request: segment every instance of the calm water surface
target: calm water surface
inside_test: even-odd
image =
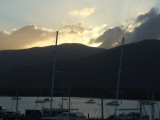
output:
[[[78,112],[82,112],[85,116],[87,116],[89,112],[90,117],[96,117],[100,118],[101,116],[101,99],[97,99],[97,98],[94,99],[96,103],[94,104],[90,104],[84,103],[90,99],[88,98],[72,97],[71,100],[71,108],[78,108]],[[37,104],[37,107],[34,101],[38,99],[37,97],[22,97],[20,101],[19,99],[19,111],[24,114],[26,109],[40,109],[49,107],[50,104],[49,103]],[[16,101],[11,99],[11,97],[0,97],[0,105],[9,110],[15,111]],[[138,108],[139,104],[138,101],[134,100],[121,100],[119,101],[120,105],[118,108]],[[108,102],[110,102],[113,100],[108,99],[104,99],[104,117],[106,118],[110,115],[114,113],[114,107],[112,106],[106,106],[107,101]],[[55,108],[59,108],[60,107],[62,102],[61,97],[56,97],[54,98],[54,102],[53,104]],[[156,102],[159,104],[155,104],[155,117],[158,117],[159,115],[159,108],[160,102],[158,101]],[[145,106],[145,108],[143,108],[143,114],[145,114],[145,110],[149,115],[151,113],[150,108],[150,106]],[[67,99],[63,101],[64,103],[64,108],[68,108],[68,98],[65,98]],[[117,113],[122,113],[122,111],[117,111]],[[126,113],[126,111],[123,111],[123,113]],[[39,99],[43,99],[44,97],[40,98]]]

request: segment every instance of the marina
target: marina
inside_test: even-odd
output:
[[[124,43],[124,38],[122,39],[122,43],[120,55],[120,60],[119,65],[117,82],[115,99],[111,100],[105,99],[103,97],[94,99],[93,97],[85,98],[79,98],[81,97],[74,98],[73,96],[71,101],[70,91],[71,92],[69,87],[69,90],[68,99],[64,99],[63,97],[63,88],[62,91],[62,97],[55,97],[54,94],[55,75],[56,71],[55,72],[56,64],[57,48],[58,34],[58,30],[56,33],[56,40],[53,57],[52,73],[51,77],[52,81],[51,84],[50,97],[44,98],[40,96],[40,93],[37,100],[36,98],[38,97],[29,97],[28,98],[30,98],[29,103],[27,103],[23,101],[24,103],[20,105],[21,98],[18,97],[18,90],[17,92],[17,96],[15,97],[9,98],[13,101],[11,105],[7,104],[5,106],[4,101],[6,101],[7,100],[3,100],[2,104],[6,107],[5,108],[1,106],[1,109],[0,118],[4,120],[10,120],[8,119],[19,120],[78,120],[93,119],[97,120],[101,119],[114,120],[151,120],[160,119],[160,112],[158,102],[155,101],[154,98],[151,100],[139,100],[135,101],[131,100],[129,104],[125,104],[130,101],[128,100],[121,100],[121,104],[119,99],[120,83],[122,68],[123,51]],[[64,104],[64,100],[66,101],[66,104]],[[157,107],[157,109],[155,109],[155,104]],[[27,98],[23,97],[23,99],[28,99]],[[25,108],[23,104],[27,106]],[[146,106],[150,106],[147,109]],[[34,99],[34,102],[33,101],[32,99]],[[31,107],[28,106],[31,105]],[[97,112],[97,114],[94,113]],[[7,99],[10,97],[6,98]]]
[[[160,38],[160,0],[69,0],[36,0],[32,1],[18,0],[11,1],[7,0],[0,0],[0,13],[1,17],[0,24],[0,120],[160,120]]]
[[[86,104],[85,102],[90,99],[89,98],[71,97],[71,108],[78,108],[78,112],[83,113],[87,120],[88,114],[90,119],[94,118],[98,118],[101,119],[101,99],[96,98],[94,99],[96,103],[94,104]],[[20,99],[19,104],[18,112],[19,110],[21,114],[25,114],[25,110],[30,109],[35,110],[35,100],[37,100],[37,97],[21,97],[21,101]],[[16,111],[16,105],[15,101],[11,100],[11,97],[0,97],[0,104],[3,105],[4,108],[11,111]],[[134,105],[134,109],[139,107],[139,104],[137,100],[122,100],[122,104],[120,100],[120,102],[119,109],[126,109],[133,108]],[[111,101],[113,100],[109,99],[104,99],[104,106],[103,104],[104,112],[104,119],[107,119],[109,116],[114,114],[115,110],[116,109],[112,106],[107,106],[106,104]],[[159,109],[160,103],[159,101],[155,101],[156,103],[154,109],[155,109],[154,112],[155,118],[159,118]],[[55,101],[53,105],[54,108],[60,108],[61,102],[61,97],[55,97],[54,100]],[[151,108],[148,104],[146,107],[145,105],[145,112],[143,107],[143,115],[148,114],[150,117],[151,119]],[[45,104],[38,104],[36,108],[36,110],[42,110],[40,109],[45,108],[49,107],[49,105],[48,103],[43,103]],[[133,111],[134,110],[121,110],[117,110],[117,114],[121,114],[122,112],[125,114],[126,114]],[[64,101],[64,108],[68,108],[67,102],[66,104]],[[135,112],[136,112],[140,111],[136,109],[134,111]]]

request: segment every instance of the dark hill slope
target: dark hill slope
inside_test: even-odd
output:
[[[50,63],[52,61],[53,51],[54,50],[53,46],[49,46],[47,47],[43,47],[27,49],[19,50],[10,50],[0,51],[0,72],[6,71],[17,67],[24,66],[41,65]],[[84,45],[78,44],[63,44],[58,46],[57,60],[60,61],[65,61],[72,60],[88,56],[96,54],[101,52],[105,50],[105,49],[89,47]]]
[[[159,89],[160,81],[160,75],[159,77],[160,69],[160,41],[156,40],[146,40],[141,42],[129,44],[124,46],[124,51],[122,72],[121,83],[120,85],[122,89],[130,88],[131,89]],[[118,71],[120,54],[120,47],[118,47],[113,49],[107,50],[101,53],[88,57],[77,60],[76,61],[68,62],[63,66],[59,65],[61,70],[64,71],[63,75],[65,79],[73,83],[73,87],[83,87],[114,88],[116,85]]]
[[[56,70],[62,72],[57,72],[55,76],[55,88],[61,88],[62,83],[65,88],[69,86],[73,89],[78,89],[83,93],[87,93],[86,89],[95,89],[97,93],[99,89],[102,89],[105,94],[107,89],[115,90],[117,79],[118,70],[120,53],[120,47],[110,49],[94,55],[83,58],[80,58],[75,60],[61,61],[57,62],[56,66]],[[160,69],[160,41],[156,40],[145,40],[140,42],[136,43],[129,44],[124,46],[124,52],[122,68],[122,74],[120,84],[120,89],[125,91],[129,91],[133,90],[135,91],[139,90],[150,91],[160,91],[159,84],[160,86],[160,75],[159,77]],[[40,87],[46,88],[50,87],[50,80],[52,71],[51,64],[40,66],[29,66],[25,67],[25,66],[3,73],[1,73],[1,87],[6,87],[27,88],[36,88]],[[139,92],[133,95],[136,96]]]

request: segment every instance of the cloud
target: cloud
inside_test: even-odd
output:
[[[157,15],[158,11],[158,9],[153,8],[147,13],[142,13],[137,17],[136,22],[139,23],[139,22],[142,23],[146,21],[148,19]]]
[[[100,46],[100,47],[105,48],[110,48],[118,44],[121,39],[123,36],[124,32],[122,28],[120,27],[122,26],[115,26],[117,27],[110,28],[105,31],[102,35],[95,39],[93,39],[89,42],[92,43],[96,43],[94,42],[98,43],[102,43]]]
[[[69,24],[63,23],[62,26],[61,35],[60,37],[61,41],[59,42],[64,43],[79,43],[87,45],[93,46],[94,42],[93,44],[89,44],[90,39],[97,37],[96,35],[98,35],[102,32],[100,31],[104,31],[105,26],[106,27],[105,25],[92,27],[87,27],[87,28],[83,26],[83,22],[78,22],[80,23],[73,24]]]
[[[59,35],[58,44],[67,43],[79,43],[91,46],[98,46],[104,48],[111,48],[116,46],[120,44],[123,36],[124,38],[125,36],[125,43],[129,43],[146,39],[160,39],[160,14],[158,10],[154,8],[149,11],[149,12],[138,15],[134,22],[133,21],[127,26],[119,26],[107,27],[104,23],[104,25],[88,27],[84,27],[84,23],[80,22],[72,24],[68,24],[64,23],[61,25],[61,29],[59,31]],[[13,49],[21,49],[33,47],[38,46],[46,46],[54,44],[55,38],[55,34],[56,30],[52,29],[43,28],[39,28],[38,29],[36,25],[27,25],[19,29],[15,29],[10,32],[4,31],[0,31],[0,50]]]
[[[128,43],[135,42],[146,39],[160,39],[160,19],[160,14],[158,10],[159,9],[153,8],[147,13],[144,13],[139,15],[134,22],[126,27],[122,26],[115,26],[111,28],[106,29],[103,33],[103,34],[98,37],[94,39],[90,40],[90,43],[103,43],[99,46],[101,47],[106,48],[111,48],[116,46],[120,44],[120,42],[124,36],[126,40],[125,42]],[[131,31],[129,30],[130,28],[131,26],[133,30]]]
[[[138,41],[146,39],[160,39],[160,21],[159,23],[160,19],[160,12],[159,14],[158,9],[151,9],[149,12],[142,15],[138,16],[136,22],[140,22],[141,23],[140,26],[136,27],[132,33],[133,39],[132,37],[131,41]]]
[[[83,26],[83,22],[81,22],[74,24],[70,24],[62,23],[62,28],[66,30],[68,30],[72,32],[79,32],[90,31],[93,29],[91,28],[84,28]]]
[[[37,28],[37,26],[35,25],[28,25],[16,30],[17,29],[12,30],[10,33],[5,31],[0,31],[0,50],[13,49],[21,49],[34,47],[41,46],[48,46],[54,44],[56,32],[57,31],[53,29],[41,28]],[[59,35],[58,44],[67,43],[79,43],[83,44],[88,45],[90,39],[95,37],[95,33],[97,35],[99,35],[102,30],[104,29],[105,25],[101,26],[91,27],[93,28],[88,28],[84,27],[83,22],[79,22],[79,23],[72,24],[68,24],[64,23],[61,25],[61,30],[59,30]],[[91,44],[90,44],[91,46],[93,45]]]
[[[85,8],[82,10],[77,10],[69,12],[70,15],[72,16],[76,16],[85,17],[89,16],[94,13],[95,8]]]
[[[53,30],[45,29],[41,28],[43,29],[39,29],[35,26],[37,25],[27,25],[29,26],[25,26],[17,30],[14,30],[10,33],[3,31],[0,32],[0,48],[1,50],[8,49],[20,49],[28,47],[26,46],[31,46],[36,43],[39,42],[44,42],[49,39],[53,38],[54,35],[55,37],[55,31]]]

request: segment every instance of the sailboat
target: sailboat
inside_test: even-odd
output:
[[[87,101],[84,103],[93,104],[95,103],[94,99],[91,99]]]
[[[112,115],[107,119],[109,119],[113,120],[111,119],[124,120],[128,120],[139,119],[139,114],[133,112],[126,114],[122,114],[124,113],[117,115],[117,110],[121,110],[125,111],[123,110],[127,111],[125,110],[130,111],[131,111],[135,110],[133,111],[137,110],[137,108],[135,109],[136,108],[132,109],[133,108],[127,109],[117,109],[117,108],[119,105],[118,101],[119,93],[119,89],[121,74],[122,65],[123,53],[124,42],[124,38],[123,36],[121,48],[120,59],[118,74],[117,84],[116,91],[116,96],[114,101],[106,103],[106,106],[113,106],[115,107],[115,111],[114,115]]]
[[[108,102],[107,101],[106,106],[119,106],[119,103],[115,101],[110,101],[112,102]]]
[[[42,112],[42,116],[41,120],[63,120],[61,119],[66,120],[70,120],[68,119],[73,120],[71,119],[76,120],[83,120],[84,118],[85,117],[81,114],[71,113],[70,110],[71,110],[70,107],[70,103],[69,105],[69,109],[64,109],[63,107],[61,108],[53,108],[53,99],[54,87],[55,71],[56,60],[57,48],[58,34],[58,30],[56,33],[56,43],[54,52],[53,65],[52,80],[51,89],[50,104],[50,108],[48,109],[45,108],[42,110],[43,114]]]
[[[122,61],[123,55],[124,39],[124,38],[123,36],[121,50],[120,61],[118,75],[117,88],[116,93],[116,97],[115,101],[117,105],[115,107],[115,117],[116,115],[116,111],[118,104],[119,91],[119,87],[121,74]]]
[[[121,109],[117,109],[117,108],[119,105],[118,101],[119,93],[119,89],[121,74],[122,65],[123,53],[124,42],[124,38],[123,36],[121,48],[120,59],[118,74],[117,84],[116,93],[115,101],[109,102],[105,105],[109,106],[113,106],[115,107],[115,111],[114,115],[110,116],[109,119],[125,120],[132,120],[136,119],[135,120],[139,119],[139,115],[140,117],[139,113],[132,112],[135,111],[136,109],[136,111],[140,109],[138,108],[133,108]],[[117,110],[122,111],[133,111],[131,112],[130,112],[127,114],[122,113],[122,114],[117,115]]]
[[[115,106],[115,116],[116,114],[116,110],[118,105],[119,105],[118,101],[119,91],[119,87],[121,74],[122,60],[123,56],[123,52],[124,40],[124,36],[122,40],[121,52],[120,57],[120,61],[118,73],[118,78],[117,83],[116,96],[115,101],[113,101],[106,103],[106,106]]]
[[[52,101],[48,98],[43,98],[45,99],[37,100],[36,99],[35,103],[44,103]]]
[[[152,120],[154,120],[154,104],[157,104],[153,101],[143,101],[145,100],[139,101],[140,105],[138,108],[127,108],[121,109],[123,108],[119,109],[121,108],[117,109],[117,108],[119,105],[118,101],[119,93],[119,88],[121,73],[122,61],[123,55],[124,39],[123,37],[122,42],[121,50],[120,61],[118,75],[117,87],[116,92],[116,96],[115,101],[109,102],[105,105],[109,106],[113,106],[115,107],[115,111],[114,115],[112,115],[107,119],[110,120],[116,119],[119,120],[143,120],[141,119],[145,120],[149,120],[149,116],[148,115],[144,115],[143,117],[142,112],[142,105],[144,108],[144,105],[150,105],[151,107],[151,114]],[[122,112],[122,114],[117,115],[117,110],[122,111],[129,111],[127,112],[129,113],[125,114]],[[140,112],[135,112],[135,111],[139,111]]]
[[[84,103],[91,104],[95,104],[96,103],[94,99],[91,98],[92,96],[92,89],[89,91],[91,92],[91,96],[90,99]]]

